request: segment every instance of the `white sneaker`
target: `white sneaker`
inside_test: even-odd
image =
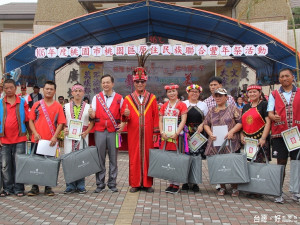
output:
[[[281,196],[280,196],[274,199],[275,204],[276,203],[278,203],[283,204],[284,202],[284,198]]]
[[[300,194],[293,194],[291,198],[293,200],[299,202],[300,200]]]

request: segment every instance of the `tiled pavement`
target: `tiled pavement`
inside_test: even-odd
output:
[[[58,186],[53,189],[56,194],[54,197],[48,197],[41,194],[35,197],[21,197],[11,196],[0,199],[0,224],[115,224],[230,224],[256,224],[260,223],[277,224],[300,224],[300,204],[291,200],[288,191],[289,172],[287,167],[287,175],[284,187],[284,196],[286,200],[285,205],[273,203],[273,197],[264,196],[264,199],[249,199],[244,194],[237,198],[226,195],[223,197],[218,197],[214,186],[209,184],[208,179],[208,174],[206,160],[203,164],[203,184],[200,185],[200,193],[182,191],[179,195],[165,194],[164,190],[167,186],[167,182],[163,180],[155,179],[154,185],[155,191],[154,193],[139,192],[134,194],[129,192],[128,179],[128,156],[126,152],[120,152],[118,161],[119,165],[118,187],[120,191],[117,193],[112,193],[107,189],[103,192],[98,194],[94,194],[95,184],[95,179],[93,175],[85,179],[88,193],[84,195],[75,194],[65,195],[63,193],[65,187],[62,170],[60,173]],[[26,192],[31,188],[26,185]]]

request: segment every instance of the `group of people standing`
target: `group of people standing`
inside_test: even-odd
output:
[[[154,138],[160,133],[161,140],[160,147],[170,151],[182,149],[182,137],[186,135],[188,139],[196,132],[206,135],[208,139],[207,144],[197,151],[192,153],[186,148],[182,151],[187,154],[200,154],[204,157],[216,154],[220,147],[213,144],[216,139],[213,128],[217,126],[227,125],[228,131],[225,138],[231,141],[230,148],[226,146],[220,153],[240,152],[245,137],[256,138],[268,157],[270,157],[270,131],[272,138],[273,156],[277,155],[277,164],[286,165],[288,157],[295,160],[299,149],[289,153],[280,134],[283,131],[294,126],[300,126],[299,108],[296,103],[300,96],[300,90],[293,85],[294,78],[293,73],[290,69],[282,69],[279,75],[280,89],[271,92],[268,103],[261,98],[262,87],[258,85],[248,85],[247,92],[250,103],[244,105],[241,110],[237,108],[234,100],[222,86],[222,79],[213,76],[209,81],[211,96],[203,101],[199,101],[202,88],[199,84],[193,84],[187,87],[188,100],[182,102],[178,98],[178,84],[172,84],[164,86],[168,100],[159,110],[155,95],[145,90],[148,76],[142,64],[133,71],[133,80],[135,91],[124,98],[113,90],[114,84],[114,78],[108,74],[101,76],[102,91],[94,97],[90,105],[83,100],[84,94],[84,86],[78,83],[72,86],[73,100],[63,106],[53,99],[56,91],[56,84],[50,80],[46,82],[43,89],[44,99],[38,99],[31,107],[31,111],[25,99],[16,95],[16,83],[10,79],[5,80],[3,85],[5,96],[0,102],[0,120],[1,154],[3,185],[2,197],[12,194],[24,197],[24,184],[15,184],[15,173],[16,167],[15,154],[25,154],[26,132],[30,131],[32,144],[42,139],[51,141],[51,146],[57,145],[57,138],[61,130],[65,130],[63,135],[68,136],[68,124],[71,119],[77,119],[83,122],[82,138],[88,145],[88,135],[93,127],[95,131],[95,144],[97,148],[101,169],[96,175],[96,188],[93,193],[99,193],[105,190],[106,185],[112,192],[118,192],[117,183],[118,167],[117,163],[118,151],[115,140],[126,125],[128,134],[129,175],[130,192],[134,193],[143,190],[150,193],[154,192],[153,185],[153,178],[148,176],[149,158],[149,149],[153,148]],[[178,117],[178,125],[176,133],[171,136],[167,136],[163,128],[163,116],[173,116]],[[76,192],[83,194],[87,192],[85,188],[85,178],[66,185],[65,194]],[[64,152],[68,153],[84,148],[84,141],[77,141],[64,138]],[[175,181],[169,181],[170,185],[166,189],[166,193],[178,193],[181,185]],[[198,184],[182,184],[182,190],[200,191]],[[27,195],[32,196],[39,194],[39,189],[38,185],[33,185]],[[109,158],[109,169],[107,182],[105,181],[106,169],[105,163],[106,153]],[[222,184],[217,192],[221,196],[227,194],[226,186]],[[232,184],[232,196],[240,196],[236,184]],[[45,187],[45,194],[49,196],[55,195],[51,187]],[[264,162],[264,153],[259,153],[256,162]],[[299,200],[299,193],[294,193],[293,199]],[[274,201],[284,203],[281,196]],[[36,144],[33,149],[35,154]]]

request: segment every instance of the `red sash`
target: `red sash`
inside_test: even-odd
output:
[[[46,120],[48,124],[50,131],[52,135],[53,137],[55,133],[54,128],[52,124],[51,120],[47,111],[46,108],[45,103],[43,98],[40,102],[41,107],[44,114]]]
[[[50,131],[52,135],[53,137],[55,133],[54,128],[52,124],[51,120],[47,111],[46,108],[45,103],[43,98],[41,101],[40,99],[40,104],[46,120],[48,124]],[[57,142],[56,157],[59,157],[60,151],[59,145]]]

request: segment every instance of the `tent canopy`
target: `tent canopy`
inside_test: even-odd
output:
[[[150,0],[130,4],[85,15],[65,22],[51,28],[39,34],[21,45],[8,54],[5,58],[5,71],[8,72],[20,67],[22,71],[22,74],[29,84],[39,83],[41,86],[45,80],[54,80],[55,70],[74,59],[68,58],[50,58],[36,59],[34,50],[38,47],[47,47],[101,45],[113,45],[143,38],[150,36],[159,36],[194,44],[218,45],[251,44],[266,44],[268,47],[268,54],[264,57],[259,56],[243,57],[236,57],[241,61],[256,70],[259,83],[264,84],[274,83],[277,79],[277,75],[279,70],[284,67],[289,67],[293,69],[296,67],[295,50],[290,46],[269,34],[264,32],[245,23],[238,24],[236,20],[225,16],[201,10],[182,7]]]

